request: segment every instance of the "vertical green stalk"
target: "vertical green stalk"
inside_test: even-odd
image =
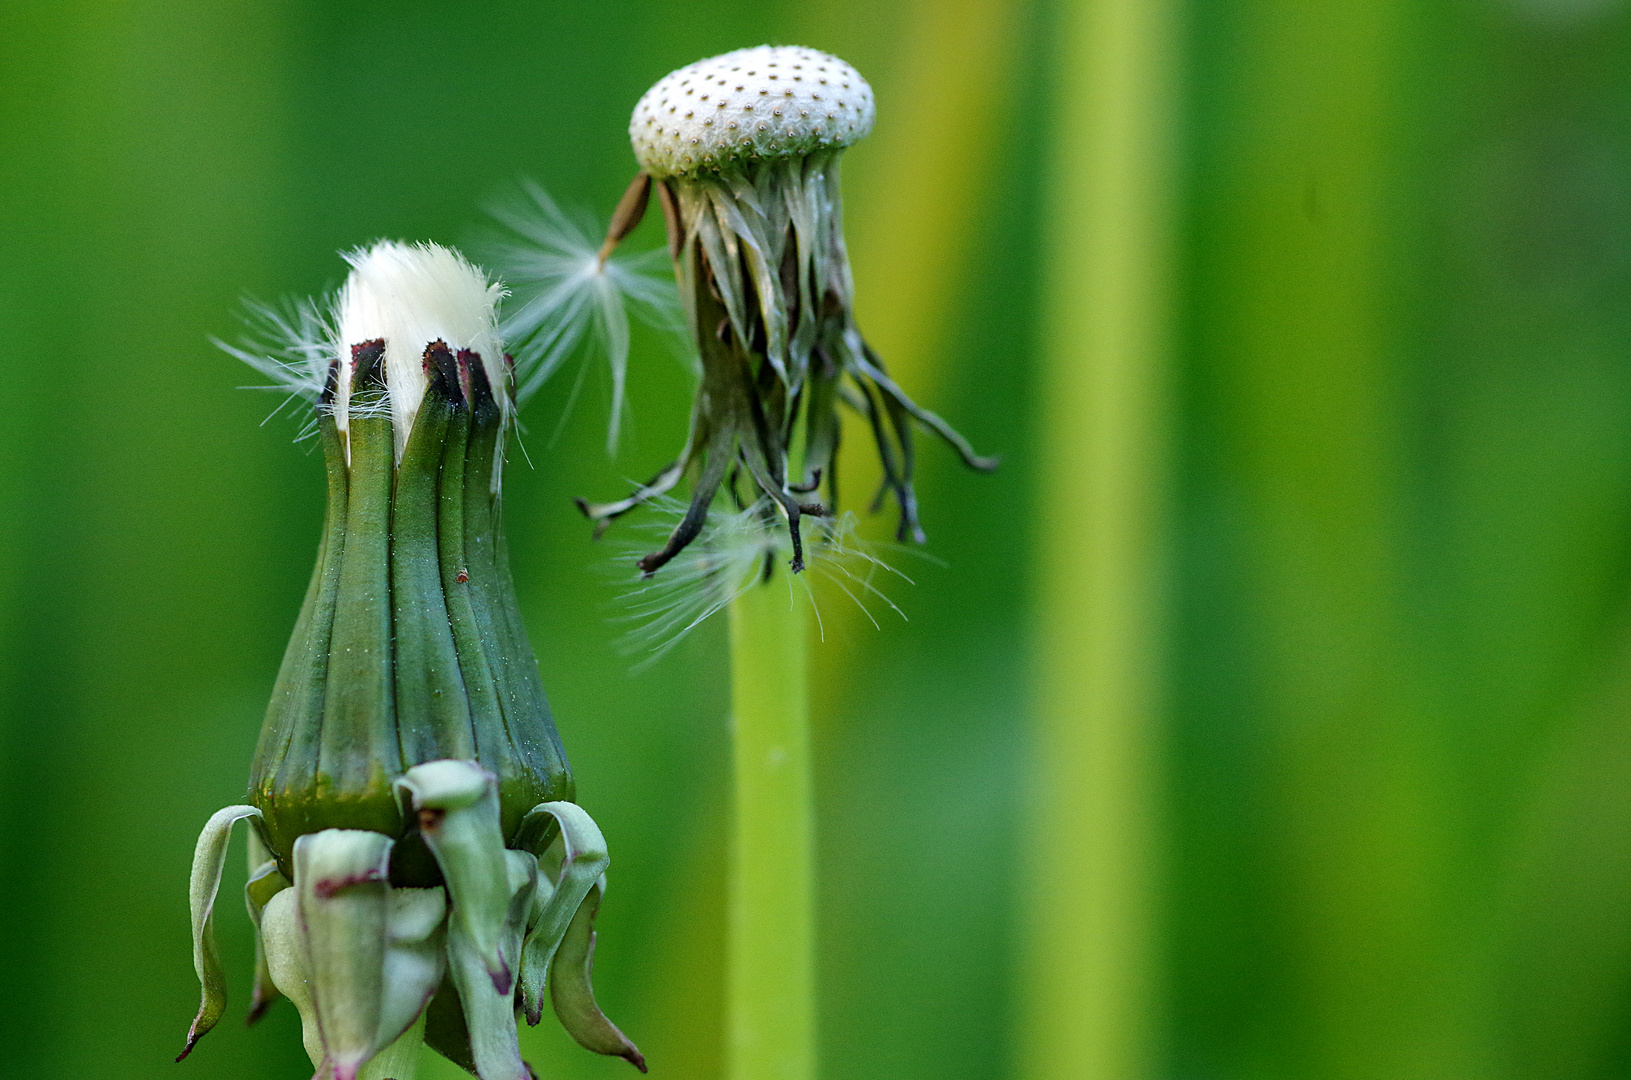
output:
[[[728,888],[726,1077],[730,1080],[814,1080],[816,1069],[814,969],[814,838],[807,681],[807,618],[804,600],[790,594],[780,579],[752,587],[730,605],[733,719],[734,825]]]
[[[1440,387],[1424,378],[1449,340],[1421,327],[1424,222],[1410,200],[1429,186],[1414,162],[1455,160],[1419,129],[1437,73],[1417,32],[1431,27],[1425,6],[1393,0],[1299,5],[1243,2],[1228,38],[1244,45],[1228,62],[1214,122],[1235,133],[1197,194],[1197,226],[1212,242],[1196,246],[1196,339],[1217,395],[1225,435],[1215,447],[1240,523],[1253,715],[1267,751],[1263,809],[1245,827],[1272,846],[1273,870],[1258,901],[1274,912],[1276,960],[1258,969],[1277,1021],[1252,1046],[1253,1067],[1302,1078],[1487,1076],[1465,1006],[1483,930],[1456,902],[1467,779],[1458,739],[1446,739],[1433,665],[1440,572],[1417,560],[1440,542],[1420,527],[1453,492],[1440,486]]]
[[[1122,1080],[1152,1073],[1153,912],[1156,828],[1153,770],[1160,692],[1160,568],[1167,415],[1165,382],[1171,201],[1170,146],[1174,123],[1174,5],[1168,0],[1091,0],[1062,6],[1054,93],[1060,109],[1053,139],[1046,288],[1037,595],[1036,781],[1022,1028],[1022,1074],[1030,1080]]]

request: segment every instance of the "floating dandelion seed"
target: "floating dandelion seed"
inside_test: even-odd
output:
[[[614,217],[604,251],[615,245],[638,222],[653,189],[662,208],[687,325],[702,365],[686,446],[674,462],[624,500],[579,506],[599,525],[673,490],[689,473],[694,485],[688,508],[661,548],[638,561],[648,575],[672,560],[703,532],[715,494],[730,476],[741,474],[769,498],[789,537],[789,564],[796,573],[805,565],[801,518],[828,516],[839,501],[835,467],[841,432],[840,404],[866,420],[879,454],[884,478],[873,507],[892,497],[899,511],[898,538],[923,541],[914,489],[914,424],[949,442],[971,468],[994,468],[940,417],[916,405],[894,381],[859,332],[852,310],[852,281],[843,235],[837,164],[844,149],[870,132],[875,115],[871,88],[850,65],[829,55],[805,48],[762,46],[726,54],[679,69],[656,83],[638,102],[630,123],[630,140],[641,169]]]
[[[551,377],[587,337],[605,354],[612,380],[612,400],[607,452],[616,450],[624,409],[627,361],[630,347],[629,312],[648,324],[677,335],[681,328],[678,299],[672,281],[652,273],[664,259],[661,250],[632,255],[612,253],[616,243],[599,240],[593,223],[575,220],[561,209],[542,188],[530,182],[523,185],[522,199],[495,205],[490,213],[513,234],[496,246],[495,255],[523,301],[506,313],[501,332],[516,347],[517,401],[525,401]],[[623,228],[623,235],[638,223],[637,215]]]

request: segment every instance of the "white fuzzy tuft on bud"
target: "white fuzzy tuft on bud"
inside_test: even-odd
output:
[[[352,269],[337,299],[335,325],[339,377],[333,408],[339,429],[347,430],[350,407],[353,346],[377,340],[385,341],[385,375],[399,459],[428,384],[424,364],[426,347],[441,340],[453,354],[465,349],[478,354],[494,392],[506,412],[510,407],[506,361],[497,329],[496,308],[506,291],[453,249],[432,243],[407,244],[395,241],[383,241],[344,254]]]
[[[788,46],[761,46],[739,50],[694,63],[664,76],[639,100],[630,122],[630,138],[641,167],[657,178],[717,170],[754,160],[774,160],[845,147],[867,135],[874,122],[874,98],[869,84],[846,62],[817,50]]]

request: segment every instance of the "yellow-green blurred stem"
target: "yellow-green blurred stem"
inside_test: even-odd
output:
[[[1158,846],[1156,762],[1162,709],[1162,557],[1166,485],[1166,368],[1169,330],[1170,146],[1174,125],[1176,9],[1174,0],[1093,0],[1061,7],[1053,159],[1038,462],[1041,505],[1036,562],[1037,610],[1036,770],[1025,948],[1020,1075],[1026,1080],[1140,1080],[1158,1073],[1156,1020]]]
[[[730,607],[733,710],[734,828],[729,877],[727,949],[727,1080],[815,1080],[813,861],[813,814],[807,684],[807,603],[802,595],[791,594],[780,574],[774,581],[754,586]]]

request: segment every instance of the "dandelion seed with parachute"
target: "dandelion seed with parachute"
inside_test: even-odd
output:
[[[627,368],[630,349],[630,315],[677,338],[681,327],[678,296],[672,281],[658,273],[666,260],[661,249],[639,254],[613,253],[614,245],[598,239],[601,232],[593,221],[568,214],[538,184],[527,182],[519,198],[493,206],[491,215],[512,234],[494,245],[494,254],[521,301],[507,310],[501,331],[515,346],[518,400],[524,401],[544,385],[585,342],[605,356],[613,387],[607,442],[608,454],[617,449],[626,405]],[[638,224],[638,216],[626,222],[625,233]]]

